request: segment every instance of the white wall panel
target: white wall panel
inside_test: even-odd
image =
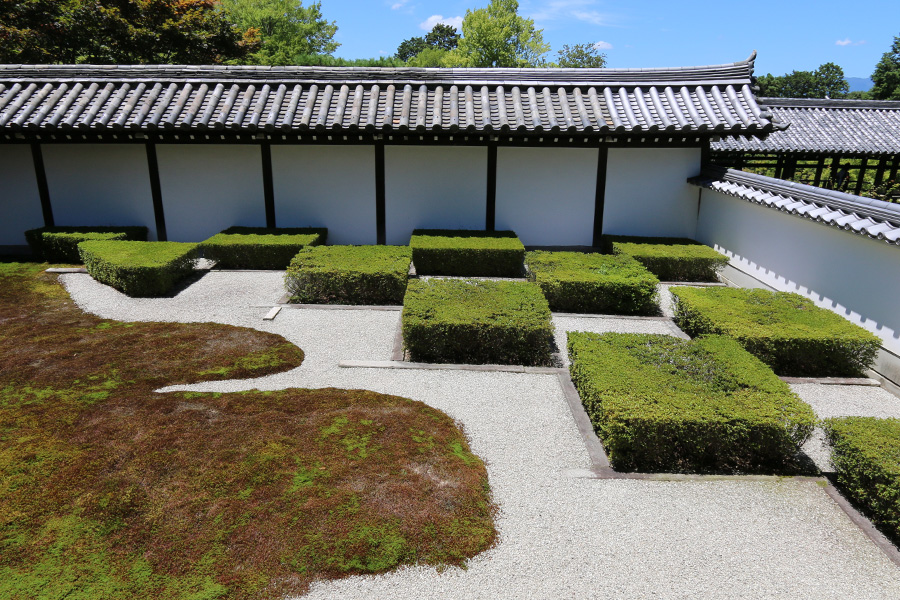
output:
[[[277,145],[272,147],[272,157],[276,220],[277,227],[302,227],[307,226],[328,227],[328,244],[373,244],[377,242],[375,178],[375,154],[373,146],[297,146]]]
[[[389,146],[385,148],[386,228],[387,244],[408,244],[412,230],[417,228],[484,229],[486,214],[487,149],[483,147],[411,147]]]
[[[701,159],[699,148],[609,148],[603,227],[603,233],[621,235],[679,237],[694,238],[696,228],[698,188],[686,183],[687,178],[697,175],[700,169]]]
[[[199,242],[231,226],[266,226],[260,147],[253,145],[184,145],[162,144],[157,146],[161,188],[168,238],[172,241]]]
[[[156,240],[156,229],[146,152],[144,145],[114,145],[92,144],[66,145],[43,144],[42,148],[54,221],[57,226],[121,226],[144,225],[150,230],[149,239]]]
[[[703,189],[696,239],[730,255],[732,265],[776,289],[798,293],[866,328],[882,338],[886,349],[900,355],[900,312],[897,308],[897,300],[900,296],[900,248],[764,207],[713,191]]]
[[[497,168],[496,229],[501,230],[513,229],[525,245],[592,245],[598,151],[594,149],[550,148],[498,148]]]
[[[43,226],[44,224],[30,146],[23,144],[0,145],[0,219],[0,245],[22,245],[26,243],[23,233],[26,230]]]

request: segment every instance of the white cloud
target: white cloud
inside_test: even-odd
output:
[[[616,15],[609,13],[602,13],[593,9],[599,4],[597,0],[544,0],[536,3],[537,5],[527,17],[534,19],[538,24],[558,20],[576,20],[599,26],[615,26],[620,19]]]
[[[398,0],[398,1],[393,4],[392,3],[391,9],[394,10],[398,10],[402,8],[412,0]]]
[[[450,25],[460,31],[462,25],[463,17],[459,16],[453,17],[445,17],[441,15],[432,15],[425,21],[419,24],[419,26],[422,30],[431,31],[435,25],[440,24]]]
[[[600,50],[609,50],[613,49],[613,45],[610,43],[603,41],[597,41],[593,46],[595,49]]]
[[[865,44],[866,42],[865,40],[861,40],[854,42],[849,38],[844,39],[835,41],[836,45],[841,46],[855,46]]]
[[[606,15],[603,14],[596,11],[574,11],[570,14],[578,20],[590,23],[596,25],[606,25],[608,24]]]

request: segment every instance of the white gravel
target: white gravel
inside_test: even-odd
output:
[[[168,388],[213,391],[327,386],[361,388],[418,399],[446,412],[463,424],[473,450],[486,461],[494,497],[501,509],[498,517],[499,545],[471,560],[467,570],[411,567],[380,576],[358,577],[316,584],[308,596],[315,598],[699,598],[900,598],[900,571],[847,517],[816,483],[776,479],[761,481],[677,481],[598,480],[586,477],[590,463],[555,376],[530,374],[338,368],[338,360],[389,360],[399,312],[285,309],[271,322],[261,317],[281,294],[278,273],[210,273],[173,299],[131,300],[82,275],[63,275],[62,280],[80,306],[103,317],[126,320],[217,321],[280,333],[303,348],[307,357],[300,369],[251,381],[219,382]],[[667,333],[664,322],[605,319],[558,318],[558,330],[622,330]]]

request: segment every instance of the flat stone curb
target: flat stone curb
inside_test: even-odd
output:
[[[674,286],[701,287],[729,287],[728,284],[720,282],[694,282],[672,281],[661,281],[659,285]]]
[[[792,377],[780,377],[781,380],[789,384],[808,384],[831,385],[863,386],[868,387],[880,387],[881,383],[875,379],[867,378],[814,378]]]
[[[263,318],[263,320],[271,321],[274,320],[279,313],[283,307],[276,306],[271,309]]]
[[[369,368],[411,370],[441,370],[487,372],[499,372],[533,374],[557,374],[561,369],[554,367],[530,367],[518,365],[479,365],[457,364],[421,363],[398,361],[367,361],[345,360],[339,362],[338,366],[342,368]]]
[[[58,274],[71,273],[87,274],[88,272],[86,268],[49,268],[44,271],[47,273],[54,273]]]
[[[629,320],[652,321],[671,321],[671,317],[661,316],[639,316],[619,315],[607,314],[554,312],[550,314],[554,317],[569,318],[599,318],[606,319]]]
[[[383,305],[341,305],[319,304],[301,304],[283,303],[279,302],[278,304],[281,308],[292,309],[323,310],[359,310],[382,311],[402,311],[403,306]]]

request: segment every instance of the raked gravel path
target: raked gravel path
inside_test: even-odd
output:
[[[591,479],[589,459],[554,375],[338,367],[339,360],[389,360],[400,312],[364,310],[283,309],[273,322],[261,319],[283,293],[280,273],[209,273],[171,299],[130,299],[80,273],[60,276],[73,298],[85,310],[108,319],[185,322],[210,321],[246,326],[283,335],[306,351],[306,360],[297,370],[258,379],[172,387],[165,390],[229,391],[255,388],[324,387],[361,388],[415,398],[446,412],[464,426],[473,450],[486,461],[493,494],[500,508],[497,523],[501,541],[494,548],[472,559],[466,570],[411,567],[380,576],[357,577],[315,584],[309,598],[627,598],[900,598],[900,571],[849,519],[815,482],[785,479],[668,481]],[[557,328],[567,330],[667,332],[666,322],[575,317],[555,319]],[[856,399],[837,401],[884,404],[867,396],[869,389]],[[808,401],[817,396],[814,390],[800,390]]]

